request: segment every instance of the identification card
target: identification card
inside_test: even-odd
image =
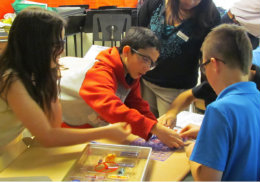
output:
[[[177,36],[184,40],[186,43],[189,39],[189,37],[182,32],[180,31],[178,31],[177,34]]]

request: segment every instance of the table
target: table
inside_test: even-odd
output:
[[[31,180],[35,181],[38,180],[47,181],[46,179],[54,181],[61,181],[73,166],[78,158],[80,157],[82,152],[86,145],[86,144],[65,147],[45,148],[34,142],[28,149],[18,157],[5,169],[0,174],[0,178],[20,177],[16,179],[16,181],[20,180],[27,181]],[[90,67],[94,62],[96,55],[102,50],[106,48],[94,45],[88,52],[85,58],[78,58],[64,57],[59,63],[70,69],[61,70],[62,77],[61,82],[61,89],[66,87],[70,88],[70,92],[63,92],[60,94],[64,96],[60,100],[65,99],[65,101],[72,101],[69,103],[70,113],[73,108],[71,104],[79,98],[78,91],[83,79],[88,66]],[[150,160],[147,170],[145,181],[179,181],[183,179],[190,170],[187,158],[183,148],[176,151],[164,162],[160,161]],[[128,144],[137,137],[132,134],[126,141],[120,144]],[[111,143],[109,140],[99,140],[96,142],[105,143]],[[84,108],[81,106],[76,106],[77,110]],[[78,115],[71,112],[73,118]],[[64,106],[63,108],[63,114],[65,113]],[[64,95],[69,93],[66,98]]]
[[[44,180],[49,179],[53,181],[60,181],[64,178],[81,154],[86,145],[87,144],[76,145],[67,147],[63,147],[47,148],[42,147],[36,143],[35,143],[16,159],[4,170],[0,174],[0,178],[17,177],[27,177],[27,182],[31,177],[31,179]],[[147,171],[145,181],[179,181],[183,179],[188,173],[190,169],[188,164],[188,160],[184,151],[184,149],[179,149],[172,154],[165,162],[150,160]],[[136,136],[132,135],[122,144],[126,144],[133,140]],[[112,143],[107,140],[98,140],[98,142],[105,143]],[[20,180],[24,178],[18,178],[15,180]]]

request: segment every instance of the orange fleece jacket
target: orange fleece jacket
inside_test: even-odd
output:
[[[149,138],[151,129],[157,121],[156,117],[153,114],[149,109],[148,103],[141,98],[140,85],[139,79],[132,81],[134,82],[130,85],[126,82],[125,77],[126,73],[123,65],[117,48],[113,47],[101,52],[96,58],[98,60],[91,69],[88,70],[79,92],[80,95],[91,108],[95,110],[95,112],[99,114],[101,118],[110,123],[122,122],[126,122],[130,124],[132,128],[132,133],[141,137],[145,139]],[[130,91],[126,96],[125,102],[122,102],[118,96],[116,95],[119,84],[125,89]]]

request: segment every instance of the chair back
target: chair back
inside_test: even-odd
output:
[[[128,14],[94,14],[93,17],[93,44],[95,44],[95,41],[102,41],[102,45],[104,46],[106,40],[111,42],[111,47],[115,45],[116,47],[116,42],[121,40],[124,36],[126,31],[131,27],[131,16]]]

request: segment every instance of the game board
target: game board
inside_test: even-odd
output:
[[[164,144],[154,135],[147,141],[143,140],[145,139],[139,138],[138,138],[132,142],[131,143],[130,145],[138,146],[151,147],[152,149],[151,157],[150,158],[154,160],[164,161],[170,157],[173,153],[175,149],[176,148],[170,148]]]

